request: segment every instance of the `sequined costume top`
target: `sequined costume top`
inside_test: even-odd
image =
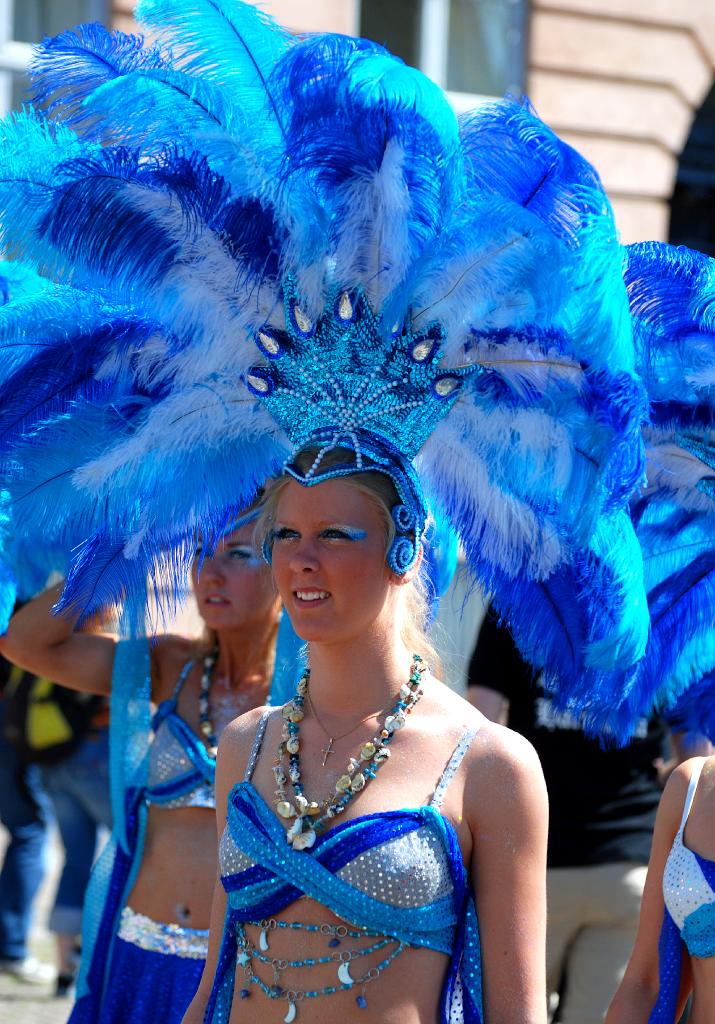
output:
[[[460,740],[428,806],[373,813],[339,824],[321,834],[312,849],[299,851],[288,845],[282,824],[252,784],[251,778],[267,721],[267,712],[260,724],[244,779],[229,793],[227,823],[219,848],[221,881],[227,893],[227,909],[217,969],[204,1020],[208,1024],[224,1024],[230,1017],[238,952],[237,929],[241,924],[272,918],[303,895],[323,904],[341,919],[413,946],[433,949],[451,958],[440,1001],[440,1024],[483,1024],[480,946],[476,912],[454,826],[439,811],[444,794],[477,730],[469,728]]]
[[[688,788],[680,826],[675,838],[664,870],[663,881],[663,896],[668,912],[679,928],[682,940],[691,956],[706,957],[715,956],[715,862],[702,857],[685,846],[683,836],[685,827],[692,805],[704,761],[699,759],[694,764]]]
[[[703,958],[715,956],[715,862],[702,857],[684,845],[684,833],[705,758],[694,761],[679,828],[667,859],[663,874],[664,920],[659,943],[659,993],[658,1000],[649,1018],[649,1024],[674,1024],[680,985],[682,949],[683,943],[690,955]]]
[[[150,748],[148,774],[145,793],[146,802],[168,809],[187,807],[215,808],[214,782],[215,778],[215,760],[210,757],[204,743],[177,712],[177,703],[179,695],[193,664],[190,660],[182,669],[172,696],[159,705],[152,721],[154,737]]]

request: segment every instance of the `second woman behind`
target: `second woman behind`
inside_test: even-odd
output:
[[[50,614],[58,592],[50,591],[27,605],[12,621],[6,636],[0,639],[0,650],[8,659],[75,689],[111,695],[116,708],[112,723],[115,756],[112,781],[115,798],[115,834],[97,865],[88,891],[83,968],[71,1024],[118,1024],[162,1021],[167,1024],[179,1022],[197,987],[206,954],[210,904],[215,874],[214,779],[216,746],[221,732],[234,717],[266,702],[274,661],[280,606],[269,572],[251,548],[253,515],[222,538],[213,557],[195,558],[193,588],[208,637],[198,644],[175,636],[162,637],[151,647],[148,640],[117,642],[111,637],[74,634],[71,621]],[[149,699],[158,706],[152,721]]]

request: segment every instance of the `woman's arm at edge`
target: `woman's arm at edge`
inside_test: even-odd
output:
[[[75,690],[107,696],[110,692],[116,642],[111,636],[74,632],[74,620],[63,615],[52,615],[52,608],[59,598],[62,587],[58,585],[49,589],[23,606],[11,619],[6,633],[0,637],[0,654],[9,661],[28,671]]]
[[[692,762],[685,762],[673,770],[662,795],[656,819],[647,877],[641,907],[639,925],[633,950],[625,974],[608,1011],[605,1024],[646,1024],[658,997],[659,985],[659,968],[658,947],[664,913],[663,886],[664,869],[675,836],[679,827],[692,766]],[[689,991],[689,964],[685,961],[686,966],[681,991],[681,1009]]]
[[[533,747],[523,737],[503,727],[492,725],[483,727],[473,750],[465,792],[465,811],[473,838],[471,876],[475,893],[481,939],[485,1024],[546,1024],[545,960],[546,924],[546,856],[548,825],[548,801],[541,766]]]

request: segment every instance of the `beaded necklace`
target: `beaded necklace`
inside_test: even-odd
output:
[[[217,752],[218,739],[210,717],[209,694],[211,683],[211,672],[217,660],[219,651],[217,644],[211,652],[204,658],[202,675],[200,683],[199,706],[199,728],[206,740],[209,756],[215,759]]]
[[[298,684],[295,697],[283,707],[283,730],[273,767],[275,781],[276,811],[282,818],[295,819],[287,833],[287,840],[295,850],[304,850],[313,846],[319,833],[330,819],[343,812],[349,803],[376,775],[380,767],[390,756],[389,745],[395,732],[403,727],[407,716],[418,702],[423,692],[420,683],[427,666],[419,655],[414,654],[409,681],[401,686],[397,701],[385,719],[382,729],[368,742],[362,745],[358,758],[351,757],[345,773],[339,777],[335,785],[335,792],[321,804],[306,798],[301,780],[299,728],[304,716],[303,709],[308,690],[310,673],[308,669]],[[294,794],[294,801],[287,800],[286,783],[289,778]],[[288,757],[288,770],[287,777],[283,764],[284,756]]]

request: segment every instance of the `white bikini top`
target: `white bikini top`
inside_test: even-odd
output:
[[[695,761],[690,779],[679,829],[676,835],[664,869],[663,882],[663,891],[664,901],[669,913],[682,933],[688,918],[706,905],[715,905],[715,891],[706,878],[705,868],[711,876],[713,862],[701,857],[686,847],[683,840],[684,829],[692,806],[705,758],[700,758]],[[715,935],[712,944],[714,950],[707,955],[715,955]]]

